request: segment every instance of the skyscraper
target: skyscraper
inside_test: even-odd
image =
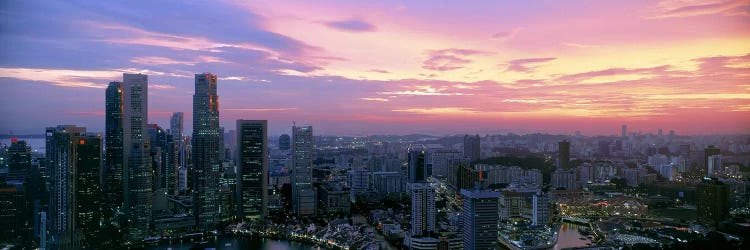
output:
[[[289,150],[290,148],[290,136],[287,134],[281,134],[283,135],[279,136],[279,149],[282,150]]]
[[[627,125],[622,125],[621,130],[621,136],[622,138],[626,138],[627,136]]]
[[[76,137],[85,135],[85,128],[68,125],[60,125],[56,127],[48,127],[46,130],[46,155],[49,166],[51,186],[50,190],[49,219],[49,229],[51,237],[48,248],[55,249],[74,249],[80,247],[79,240],[77,236],[75,219],[77,216],[76,210],[77,206],[76,201],[76,167],[77,163],[76,158],[76,151],[74,148],[77,144]]]
[[[419,150],[413,150],[409,152],[408,158],[409,164],[409,182],[412,183],[421,182],[425,182],[427,177],[429,176],[429,170],[426,161],[425,156],[425,151]]]
[[[106,193],[107,203],[105,207],[105,215],[109,216],[115,208],[122,206],[124,197],[123,190],[123,163],[124,159],[123,150],[123,111],[123,82],[110,82],[106,90],[105,99],[105,159],[105,175],[104,188]]]
[[[314,153],[313,130],[312,126],[307,126],[301,127],[293,126],[292,141],[292,171],[291,175],[292,195],[292,207],[297,216],[314,216],[317,212],[317,205],[316,192],[312,185],[312,168]]]
[[[173,169],[174,173],[169,173],[174,176],[174,183],[167,183],[169,193],[175,194],[179,193],[178,181],[179,177],[179,169],[185,165],[187,156],[185,151],[184,138],[184,116],[183,112],[174,112],[170,119],[170,131],[172,138],[171,154]]]
[[[123,131],[124,159],[123,163],[124,187],[124,208],[128,223],[127,237],[129,241],[139,241],[149,236],[149,229],[151,222],[152,194],[152,173],[150,156],[149,137],[147,132],[148,114],[148,76],[143,74],[127,74],[123,75],[123,115],[124,127]]]
[[[102,141],[100,137],[95,135],[89,135],[74,137],[73,155],[75,155],[75,192],[76,216],[75,221],[77,234],[81,237],[82,245],[94,244],[93,240],[95,236],[101,228],[99,224],[102,218],[102,187],[100,181],[100,174],[102,163]]]
[[[170,141],[171,136],[162,127],[155,124],[148,124],[148,131],[150,142],[150,154],[154,176],[153,185],[153,191],[159,190],[166,191],[167,186],[172,180],[172,176],[170,173],[174,172],[172,168],[171,159]]]
[[[461,193],[463,197],[463,210],[462,214],[463,220],[463,249],[485,249],[489,250],[498,248],[497,236],[499,217],[498,211],[499,197],[499,193],[491,191],[470,190],[463,189]]]
[[[268,151],[267,120],[237,120],[236,129],[237,133],[237,154],[236,161],[237,173],[236,189],[237,200],[237,218],[246,219],[263,219],[268,213]]]
[[[222,172],[220,157],[221,137],[219,123],[219,104],[217,92],[217,76],[209,73],[195,74],[195,92],[193,98],[193,123],[192,152],[194,167],[194,178],[193,209],[197,227],[203,230],[213,230],[219,219],[220,200],[219,195],[219,178]]]
[[[567,140],[563,140],[558,143],[558,169],[565,169],[569,168],[570,154],[570,144]]]
[[[703,178],[696,188],[697,212],[697,220],[700,222],[715,225],[729,217],[729,187],[715,178],[710,178]]]
[[[722,160],[722,156],[720,155],[712,155],[708,157],[707,172],[707,176],[713,176],[718,175],[722,173],[722,164],[723,166]]]
[[[411,193],[411,207],[412,211],[411,216],[411,236],[427,236],[428,234],[436,232],[435,222],[435,217],[437,213],[435,205],[435,189],[426,182],[419,182],[415,183],[410,183]]]
[[[31,148],[27,145],[26,141],[20,141],[14,138],[11,142],[11,145],[8,149],[8,159],[9,157],[8,166],[8,174],[6,178],[6,182],[9,183],[14,182],[19,183],[23,183],[27,174],[31,167]]]
[[[472,136],[470,135],[465,135],[464,138],[463,149],[464,147],[464,157],[468,158],[470,162],[473,162],[479,160],[481,156],[480,138],[479,135]]]

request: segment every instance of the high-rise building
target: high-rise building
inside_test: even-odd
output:
[[[123,142],[124,148],[123,153],[124,157],[123,166],[124,208],[127,221],[127,241],[139,241],[149,236],[149,230],[151,223],[152,193],[152,172],[149,146],[150,142],[147,131],[148,115],[148,76],[143,74],[127,74],[123,75]]]
[[[533,195],[532,200],[532,225],[538,226],[542,226],[547,225],[550,219],[549,198],[546,194],[538,193]]]
[[[150,141],[149,149],[150,147],[151,164],[154,175],[153,184],[153,189],[154,191],[166,188],[166,179],[169,177],[166,173],[169,165],[168,135],[164,129],[156,124],[149,124],[147,129]]]
[[[425,182],[430,175],[430,170],[425,158],[425,151],[421,150],[411,150],[408,155],[409,169],[409,182],[412,183],[421,182]]]
[[[6,183],[23,183],[26,178],[27,172],[32,168],[31,161],[32,160],[31,153],[31,148],[27,145],[26,141],[20,140],[13,138],[7,152],[9,160],[8,163],[8,173],[6,179]]]
[[[707,172],[707,176],[713,176],[718,175],[722,173],[722,156],[720,155],[712,155],[708,157]]]
[[[480,138],[478,134],[473,136],[469,135],[465,135],[464,138],[463,149],[464,147],[464,157],[466,157],[471,162],[473,162],[479,160],[481,156]]]
[[[197,227],[202,230],[213,230],[219,219],[220,200],[219,192],[219,177],[222,173],[220,155],[221,134],[219,124],[219,102],[217,92],[217,76],[209,73],[195,74],[195,92],[193,96],[193,118],[192,157],[194,166],[193,183],[194,198],[193,207]]]
[[[60,125],[56,127],[48,127],[46,130],[46,142],[47,146],[45,150],[49,166],[51,186],[50,190],[49,219],[49,229],[51,237],[47,247],[53,249],[71,249],[80,248],[78,234],[76,230],[75,218],[77,217],[76,190],[76,185],[77,180],[76,175],[76,151],[74,148],[78,143],[75,138],[85,135],[85,128],[68,125]]]
[[[290,149],[291,139],[289,135],[287,134],[283,134],[279,137],[278,142],[279,140],[279,149],[282,150],[288,150]]]
[[[569,168],[570,156],[570,144],[567,140],[563,140],[558,143],[558,169],[567,169]]]
[[[123,112],[124,114],[123,91],[123,82],[110,82],[106,90],[105,99],[105,153],[105,177],[104,186],[106,197],[105,215],[109,217],[115,209],[122,206],[124,201],[123,184],[123,167],[124,156],[123,151],[124,127]]]
[[[428,182],[417,182],[413,183],[410,183],[411,199],[411,236],[427,236],[431,233],[436,232],[435,219],[437,212],[435,205],[435,190]]]
[[[703,178],[696,188],[697,212],[697,218],[699,222],[716,225],[723,220],[729,218],[729,187],[715,178],[706,178]]]
[[[169,173],[174,176],[174,183],[168,183],[168,192],[174,194],[179,194],[179,169],[186,166],[187,154],[185,150],[184,139],[184,116],[183,112],[174,112],[170,119],[170,133],[172,137],[171,154],[171,162],[173,166],[173,173]]]
[[[627,125],[622,125],[621,128],[621,137],[623,138],[627,138]]]
[[[708,165],[708,158],[713,155],[720,155],[721,153],[721,149],[713,145],[710,145],[704,149],[704,165],[707,169]]]
[[[461,159],[462,155],[460,151],[438,151],[429,153],[429,161],[432,167],[432,176],[443,180],[447,180],[448,170],[448,161],[454,160]]]
[[[552,173],[551,182],[552,188],[564,188],[567,190],[577,190],[576,179],[576,173],[575,169],[558,169]]]
[[[102,189],[100,175],[102,167],[102,141],[100,137],[95,135],[73,137],[73,155],[75,155],[75,203],[76,207],[75,216],[76,231],[80,238],[83,245],[94,244],[93,240],[101,227],[99,224],[102,219]]]
[[[16,187],[11,186],[9,187],[0,187],[0,222],[2,226],[0,229],[0,239],[4,242],[13,242],[18,236],[23,234],[24,220],[23,216],[25,208],[24,193]],[[43,244],[42,247],[46,247]]]
[[[463,220],[463,249],[485,249],[489,250],[498,248],[497,235],[499,219],[498,208],[498,203],[499,193],[491,191],[469,190],[465,189],[461,191],[463,203],[463,210],[462,214]]]
[[[236,161],[237,176],[236,184],[237,218],[246,219],[262,219],[268,215],[268,143],[268,128],[266,120],[237,120],[236,129],[237,154]]]
[[[294,211],[297,216],[315,216],[317,211],[317,206],[316,191],[313,187],[312,182],[312,168],[314,153],[313,130],[312,126],[307,126],[301,127],[293,126],[292,141],[292,171],[291,175],[292,195],[292,206]]]

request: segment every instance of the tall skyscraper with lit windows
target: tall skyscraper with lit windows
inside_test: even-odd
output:
[[[292,143],[292,171],[291,175],[292,185],[292,207],[297,216],[314,216],[317,212],[317,195],[312,183],[312,169],[314,153],[313,130],[312,126],[307,126],[301,127],[293,126]]]
[[[123,129],[124,161],[123,167],[124,201],[124,208],[127,219],[127,237],[129,241],[139,241],[149,236],[149,230],[151,223],[152,193],[152,174],[149,143],[150,144],[149,136],[147,132],[148,116],[148,76],[144,74],[127,74],[123,75],[123,120],[125,125]]]
[[[221,140],[221,134],[219,124],[219,102],[217,92],[217,76],[210,73],[195,74],[195,92],[193,96],[193,122],[192,153],[194,166],[193,199],[193,210],[197,227],[202,230],[213,230],[219,221],[220,199],[219,192],[219,178],[222,172],[220,156]]]
[[[104,188],[106,195],[106,203],[105,210],[107,215],[111,215],[114,209],[122,206],[124,197],[123,190],[123,163],[124,159],[123,150],[123,111],[123,82],[110,82],[106,90],[105,99],[105,174]]]
[[[236,159],[237,179],[236,183],[237,207],[237,218],[249,220],[256,219],[261,219],[268,214],[268,151],[267,120],[237,120],[236,129],[237,156]]]

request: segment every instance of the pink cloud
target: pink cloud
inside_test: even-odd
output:
[[[422,67],[426,69],[437,71],[448,71],[463,68],[467,64],[471,62],[469,56],[489,54],[489,52],[467,49],[457,49],[453,48],[451,49],[436,50],[428,52],[428,59],[424,61]]]
[[[532,72],[536,65],[554,60],[557,58],[551,57],[546,58],[529,58],[519,59],[513,60],[508,62],[507,71],[526,72]]]

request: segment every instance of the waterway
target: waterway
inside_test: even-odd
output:
[[[558,241],[553,249],[557,250],[565,248],[578,247],[582,247],[587,246],[586,244],[592,242],[587,239],[581,240],[581,238],[585,238],[586,236],[580,234],[578,230],[581,227],[585,227],[580,225],[569,223],[563,223],[560,228],[558,235]]]
[[[296,250],[325,249],[312,244],[283,240],[256,238],[244,238],[230,237],[224,238],[222,237],[215,240],[208,241],[208,244],[193,248],[193,243],[189,242],[182,242],[162,243],[157,246],[150,246],[145,249],[150,250],[165,250],[167,249],[178,250],[201,249],[212,248],[224,250],[238,250],[242,249],[255,250]]]

